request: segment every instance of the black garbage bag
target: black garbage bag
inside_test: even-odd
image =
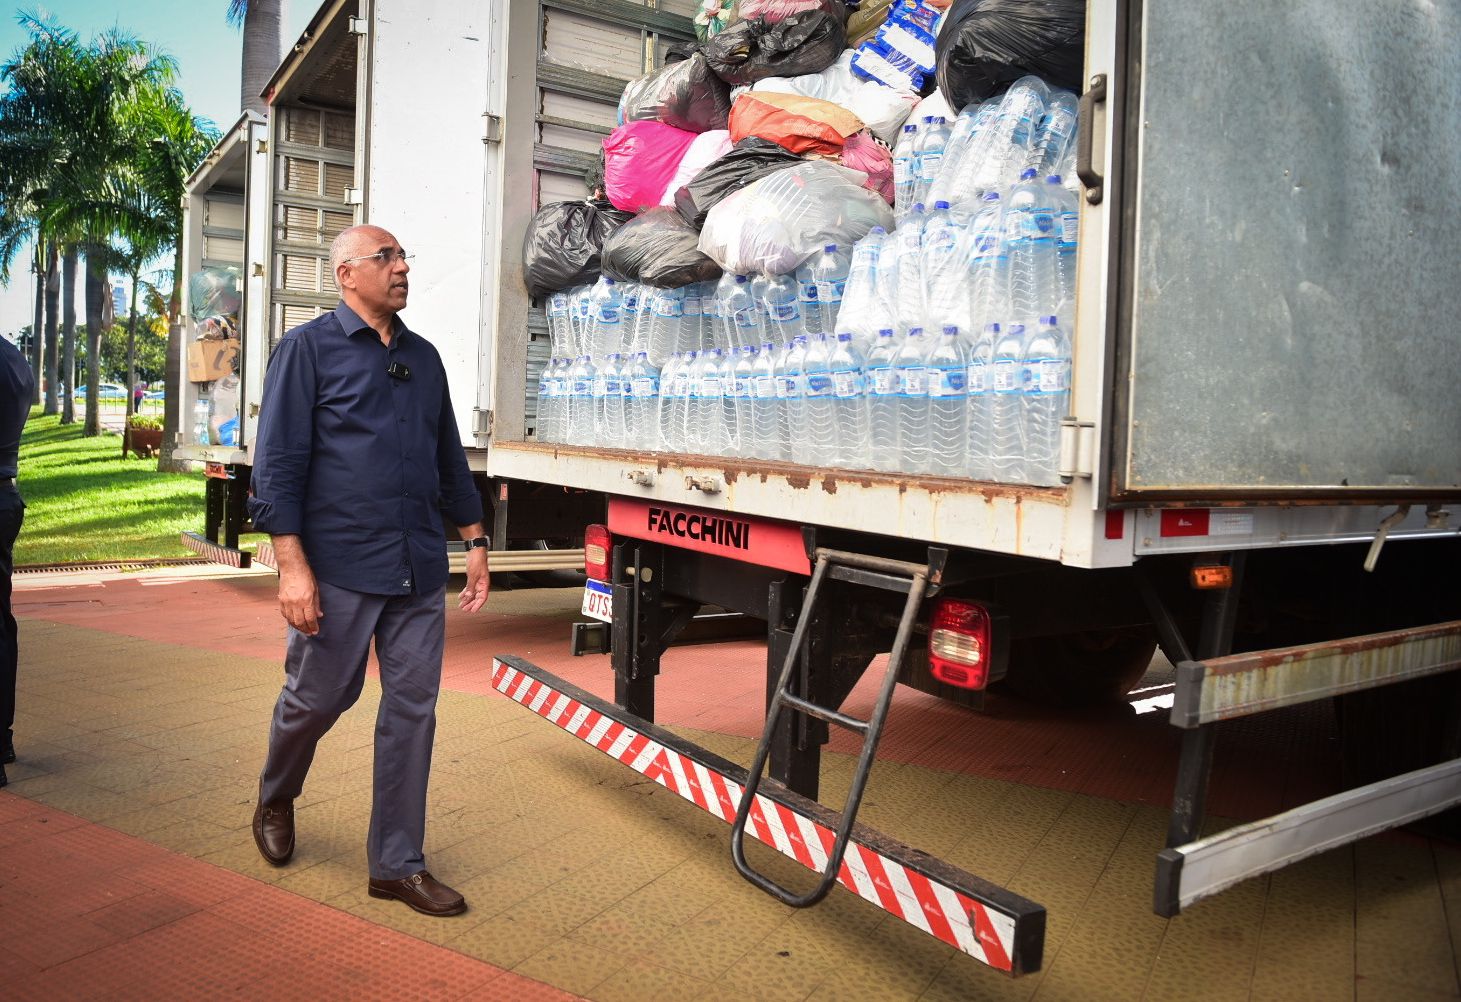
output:
[[[704,46],[704,53],[710,67],[721,79],[733,86],[748,85],[768,77],[787,77],[818,73],[835,62],[846,46],[845,18],[820,10],[814,10],[771,24],[759,19],[740,22],[712,37]]]
[[[666,207],[655,207],[644,212],[620,228],[605,242],[602,253],[603,273],[617,281],[635,281],[654,286],[667,288],[716,279],[722,274],[721,268],[698,249],[699,233],[683,221],[675,211]]]
[[[608,201],[571,201],[552,203],[541,208],[528,226],[523,245],[524,282],[533,298],[596,281],[600,273],[600,253],[606,238],[633,217],[632,213],[617,210]]]
[[[1086,0],[954,0],[935,48],[938,88],[952,108],[958,109],[1003,91],[1017,79],[1028,74],[1039,75],[1047,84],[1081,92],[1086,14]]]
[[[625,88],[619,106],[621,122],[641,120],[655,120],[683,130],[697,133],[726,129],[730,105],[730,87],[710,69],[704,54],[696,52],[688,58],[668,64],[655,73],[630,82]]]
[[[676,209],[683,220],[697,230],[701,229],[711,208],[733,192],[773,172],[793,166],[803,161],[802,157],[773,142],[757,137],[748,137],[735,145],[731,151],[709,164],[686,185],[678,189],[674,196]]]

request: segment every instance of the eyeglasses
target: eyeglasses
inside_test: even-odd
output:
[[[340,263],[345,264],[366,260],[378,260],[387,265],[393,264],[398,261],[405,262],[414,259],[415,255],[400,249],[387,249],[371,254],[352,257],[344,259]]]

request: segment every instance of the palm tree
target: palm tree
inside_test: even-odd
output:
[[[267,114],[267,105],[260,96],[280,61],[282,0],[230,0],[227,15],[228,23],[243,29],[242,65],[240,96],[240,110],[254,110],[261,115]]]

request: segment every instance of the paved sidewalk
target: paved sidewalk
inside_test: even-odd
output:
[[[729,865],[725,825],[487,689],[491,654],[518,653],[601,695],[613,689],[605,658],[568,658],[565,631],[579,600],[574,591],[499,591],[476,618],[451,613],[426,850],[431,871],[466,894],[472,909],[455,919],[431,919],[365,895],[364,832],[368,812],[375,683],[325,740],[298,810],[299,848],[292,864],[276,870],[258,858],[248,827],[270,711],[282,677],[282,632],[268,575],[210,578],[188,570],[71,583],[17,579],[22,651],[17,762],[0,797],[0,997],[549,998],[569,993],[602,1002],[647,999],[1368,999],[1461,997],[1461,848],[1398,834],[1326,854],[1269,879],[1251,881],[1168,922],[1150,913],[1153,857],[1164,832],[1172,737],[1156,715],[1053,715],[1002,702],[981,716],[900,693],[863,810],[866,822],[1049,907],[1044,970],[1014,982],[839,890],[817,909],[790,911],[743,882]],[[730,759],[747,762],[760,715],[760,650],[752,643],[672,650],[660,684],[660,721]],[[1329,783],[1327,721],[1294,715],[1267,729],[1238,730],[1220,743],[1213,802],[1230,818],[1252,817]],[[824,800],[835,804],[851,767],[848,755],[827,755]],[[752,855],[782,880],[799,877],[779,856]]]

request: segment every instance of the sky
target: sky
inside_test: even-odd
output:
[[[16,22],[19,12],[48,12],[87,41],[108,29],[119,26],[145,42],[173,56],[179,64],[176,84],[196,114],[211,119],[221,132],[238,119],[242,33],[225,20],[229,0],[137,0],[129,5],[120,5],[114,0],[54,0],[16,5],[0,0],[0,61],[8,61],[29,42],[29,34]],[[33,320],[34,286],[28,265],[30,250],[26,247],[11,264],[11,281],[8,288],[0,287],[0,333],[12,335]],[[282,0],[281,50],[287,52],[321,4],[315,0]]]

